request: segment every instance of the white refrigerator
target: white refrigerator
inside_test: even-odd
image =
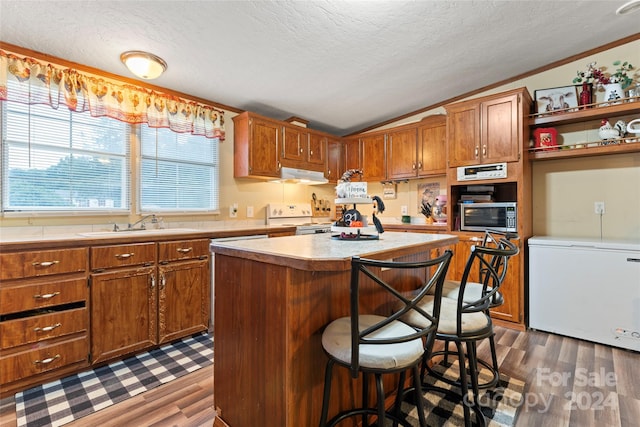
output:
[[[640,351],[640,241],[603,241],[596,239],[583,239],[536,236],[528,239],[529,253],[529,327],[540,330],[623,348]]]

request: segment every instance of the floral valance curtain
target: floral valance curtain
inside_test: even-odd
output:
[[[22,57],[0,50],[0,100],[32,104],[46,104],[56,109],[63,105],[76,112],[89,111],[93,117],[105,116],[133,124],[146,123],[151,127],[165,127],[177,132],[186,132],[211,138],[225,139],[224,120],[224,113],[216,108],[137,86],[85,74],[69,68],[63,68],[28,57]],[[18,84],[7,84],[12,81]]]

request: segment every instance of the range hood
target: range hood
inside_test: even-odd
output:
[[[301,169],[285,167],[281,167],[281,175],[279,179],[270,181],[272,182],[281,183],[295,183],[311,185],[324,184],[328,183],[328,181],[324,176],[323,172],[317,171],[313,171]]]

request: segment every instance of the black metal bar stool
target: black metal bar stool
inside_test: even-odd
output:
[[[432,346],[438,324],[442,288],[451,257],[451,251],[447,251],[443,256],[428,261],[410,262],[379,261],[354,257],[351,264],[350,297],[350,316],[336,319],[326,327],[322,336],[323,348],[329,359],[326,366],[322,412],[319,427],[334,426],[348,418],[362,416],[362,426],[369,426],[369,417],[374,416],[379,427],[385,423],[381,420],[388,419],[403,426],[412,427],[400,415],[400,397],[406,390],[399,389],[393,412],[387,411],[384,404],[385,398],[382,379],[382,374],[412,372],[416,406],[421,427],[426,426],[423,397],[421,390],[420,366],[427,348]],[[327,423],[331,389],[332,370],[335,364],[348,368],[353,379],[357,379],[362,372],[364,381],[361,407],[346,410],[336,415]],[[387,310],[388,315],[361,312],[361,289],[367,285],[366,293],[371,294],[371,284],[376,284],[375,289],[388,293],[402,307],[397,311]],[[409,298],[393,286],[407,277],[409,269],[422,278],[420,286]],[[377,393],[376,408],[368,407],[368,378],[370,374],[374,374]],[[411,326],[398,320],[413,310],[425,319],[420,326]],[[432,302],[428,308],[421,308],[424,297],[429,297]],[[427,295],[431,289],[435,295]]]
[[[456,347],[459,365],[459,378],[452,380],[444,377],[431,369],[426,356],[423,365],[423,371],[428,370],[430,374],[460,387],[460,398],[464,411],[465,425],[471,426],[471,408],[476,416],[476,420],[479,425],[487,425],[478,400],[479,391],[478,376],[478,360],[476,354],[476,343],[482,340],[493,337],[494,333],[489,309],[504,277],[504,270],[509,259],[520,251],[515,244],[506,238],[498,239],[497,247],[481,246],[472,246],[459,286],[457,299],[442,297],[438,327],[436,333],[436,339],[454,343]],[[484,272],[480,282],[481,290],[474,301],[468,301],[470,294],[466,294],[466,287],[473,282],[469,280],[470,274],[476,268]],[[402,317],[403,321],[415,326],[421,326],[426,320],[418,311],[411,311]],[[438,299],[437,295],[422,299],[423,308],[429,310],[429,304],[436,304]],[[447,393],[447,390],[423,384],[423,389]],[[428,355],[430,361],[437,354]],[[473,392],[469,400],[469,391]]]

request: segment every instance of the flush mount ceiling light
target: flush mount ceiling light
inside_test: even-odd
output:
[[[620,15],[629,14],[635,11],[640,9],[640,0],[633,0],[624,4],[616,10],[616,14]]]
[[[167,66],[166,62],[156,55],[142,51],[128,51],[120,54],[120,59],[131,72],[137,76],[144,79],[154,79],[158,77],[166,70]]]

